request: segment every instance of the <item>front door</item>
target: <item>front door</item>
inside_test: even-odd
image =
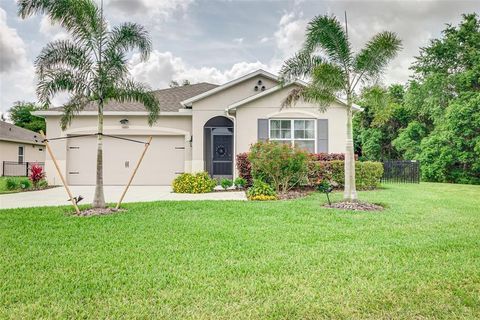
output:
[[[233,136],[229,130],[224,128],[220,128],[224,130],[217,130],[219,131],[227,131],[225,132],[215,132],[216,130],[212,130],[212,176],[215,178],[232,178],[233,174]]]

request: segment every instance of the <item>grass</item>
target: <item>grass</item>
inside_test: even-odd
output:
[[[242,319],[318,319],[325,318],[348,319],[479,319],[480,312],[480,186],[474,186],[423,183],[419,185],[387,185],[383,190],[359,193],[362,199],[387,205],[385,212],[356,213],[320,208],[320,202],[325,202],[325,196],[317,194],[304,199],[270,202],[164,202],[127,204],[128,212],[109,216],[82,218],[67,216],[68,207],[6,210],[0,212],[0,318],[87,318]],[[337,201],[341,194],[333,194]]]

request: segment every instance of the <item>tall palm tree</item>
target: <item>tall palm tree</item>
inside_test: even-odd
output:
[[[60,127],[64,130],[70,125],[72,118],[85,108],[88,103],[96,104],[98,112],[97,157],[96,170],[96,186],[92,207],[97,208],[105,208],[103,185],[103,113],[105,104],[110,100],[136,102],[142,103],[149,112],[148,122],[151,126],[158,117],[159,103],[148,87],[132,80],[129,76],[127,65],[127,53],[132,50],[138,50],[143,60],[147,59],[151,49],[151,43],[148,33],[143,26],[133,23],[126,23],[110,28],[103,16],[103,8],[99,8],[93,0],[19,0],[18,5],[18,15],[23,18],[36,14],[46,14],[53,23],[58,23],[69,32],[69,40],[59,40],[49,43],[40,53],[35,62],[36,72],[38,76],[37,95],[45,108],[49,108],[52,97],[61,92],[68,92],[72,98],[63,106],[63,114]]]
[[[391,59],[393,59],[401,48],[401,41],[395,33],[386,31],[376,34],[358,53],[354,54],[349,41],[347,28],[343,28],[335,16],[322,15],[316,17],[309,22],[306,32],[306,39],[301,50],[285,62],[280,72],[280,76],[284,84],[299,78],[308,78],[311,82],[305,87],[293,89],[285,100],[283,106],[290,106],[300,99],[318,104],[322,112],[334,101],[340,97],[346,98],[347,110],[347,134],[345,158],[345,178],[344,201],[357,201],[357,195],[355,183],[355,168],[352,127],[352,106],[356,88],[360,84],[378,79]]]

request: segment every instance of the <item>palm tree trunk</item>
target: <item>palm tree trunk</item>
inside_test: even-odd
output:
[[[349,96],[347,99],[347,133],[346,148],[344,166],[345,175],[344,180],[345,180],[344,191],[344,201],[356,201],[357,197],[355,175],[355,167],[354,148],[353,141],[352,118],[352,104],[351,99]]]
[[[106,208],[105,202],[103,184],[103,123],[103,100],[101,99],[99,103],[98,118],[97,153],[96,176],[96,184],[94,197],[92,205],[93,208]]]

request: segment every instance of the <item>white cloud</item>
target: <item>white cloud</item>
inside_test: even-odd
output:
[[[26,46],[22,38],[18,35],[17,30],[8,26],[6,21],[7,17],[6,12],[0,8],[0,110],[4,112],[13,105],[14,101],[26,99],[34,99],[34,81],[35,77],[33,65],[28,62],[26,55]]]
[[[169,18],[174,12],[181,12],[187,10],[188,6],[195,0],[110,0],[106,2],[106,5],[112,8],[127,14],[132,15],[138,15],[136,14],[155,16],[165,19]]]
[[[266,43],[270,41],[270,38],[268,37],[264,37],[260,38],[259,42],[262,43]]]
[[[18,34],[16,29],[12,28],[7,25],[7,15],[5,11],[0,8],[0,72],[6,72],[14,69],[18,67],[25,58],[26,54],[25,45],[23,41]]]
[[[130,62],[130,68],[132,76],[138,81],[146,83],[155,89],[167,87],[171,80],[178,80],[176,81],[188,80],[192,83],[201,82],[208,82],[222,84],[226,82],[258,69],[268,69],[268,66],[260,62],[243,62],[235,63],[230,69],[224,70],[220,70],[214,67],[203,67],[199,68],[191,67],[180,58],[175,56],[170,52],[160,52],[156,50],[152,52],[149,61],[141,62],[139,54],[134,54]]]
[[[232,40],[234,41],[233,42],[237,44],[238,45],[244,44],[243,43],[244,39],[242,38],[236,38]]]
[[[68,38],[68,35],[62,27],[58,24],[52,24],[52,23],[48,16],[42,16],[42,19],[41,19],[39,31],[45,36],[51,40],[55,40],[66,39]]]
[[[278,30],[274,33],[274,37],[277,48],[280,50],[280,58],[287,58],[292,55],[300,49],[303,43],[305,36],[305,31],[308,21],[302,17],[304,15],[301,13],[289,12],[291,13],[285,13],[281,18],[279,22],[279,26]]]

